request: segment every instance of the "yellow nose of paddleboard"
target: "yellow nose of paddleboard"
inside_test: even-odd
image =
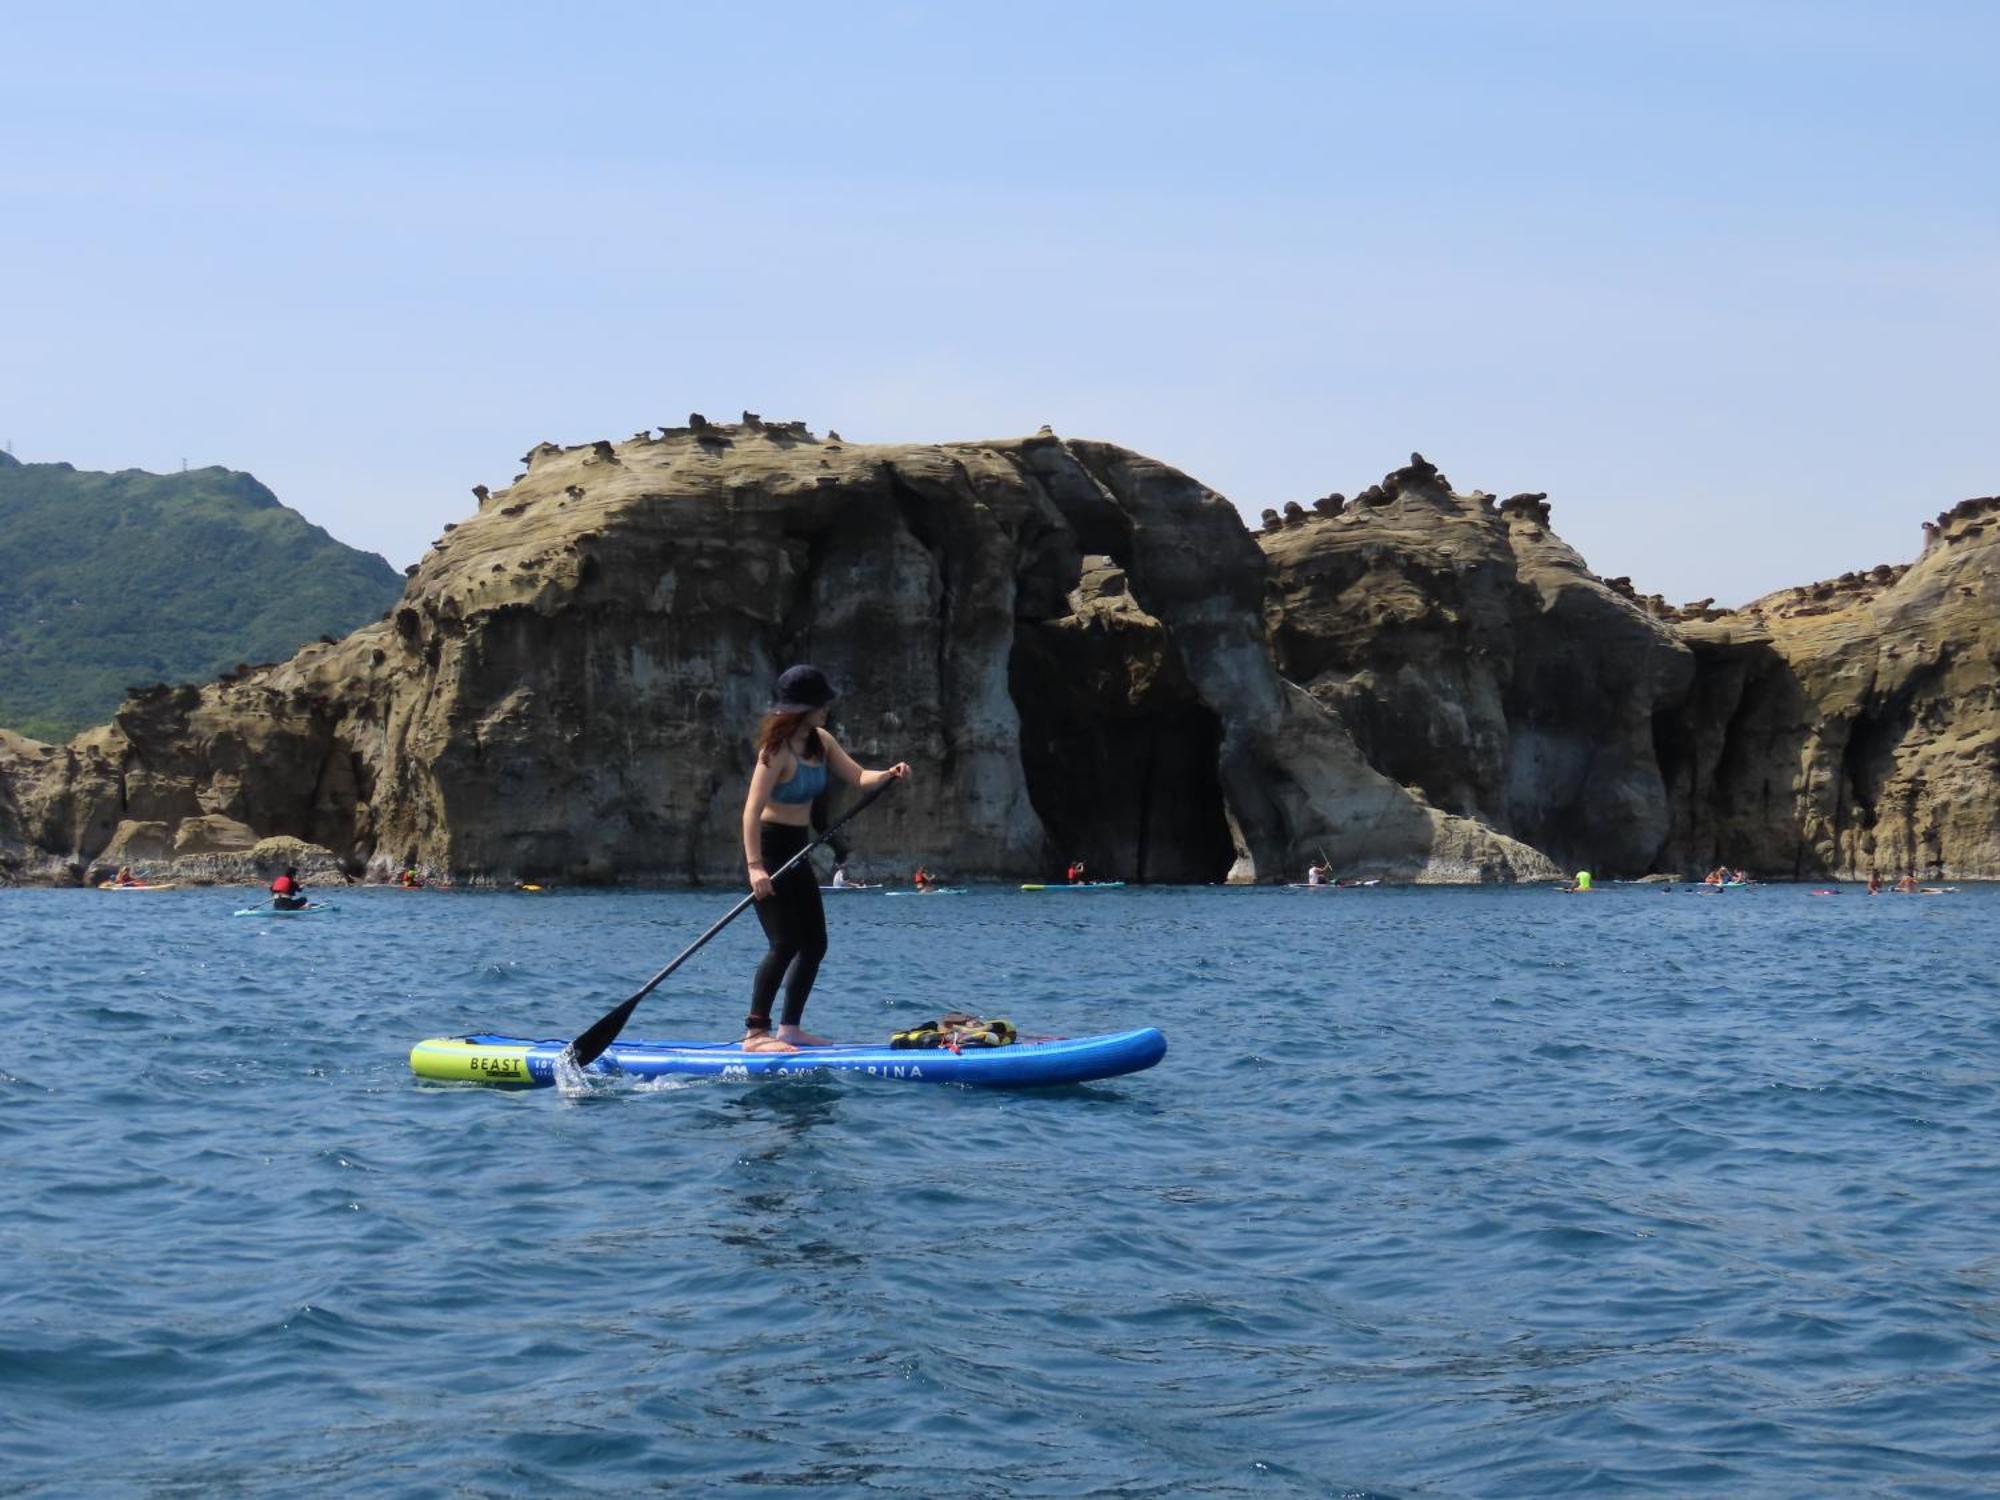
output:
[[[412,1048],[409,1061],[416,1076],[437,1081],[527,1084],[533,1082],[528,1065],[529,1047],[474,1043],[462,1038],[440,1038],[421,1041]]]

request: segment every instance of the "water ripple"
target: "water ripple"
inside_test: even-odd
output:
[[[582,1495],[653,1489],[864,1492],[888,1496],[1964,1494],[2000,1488],[1989,1414],[2000,1405],[2000,1188],[1989,1145],[2000,1125],[2000,892],[1970,887],[1952,901],[1815,901],[1787,888],[1698,896],[1617,886],[1581,903],[1532,891],[1135,891],[1062,903],[991,890],[944,902],[844,900],[813,1022],[868,1037],[950,1007],[1002,1015],[1041,1035],[1160,1023],[1174,1049],[1149,1075],[1019,1096],[822,1079],[763,1084],[597,1082],[576,1097],[415,1086],[404,1057],[417,1037],[487,1027],[572,1035],[714,919],[720,894],[506,896],[354,891],[320,923],[231,922],[229,893],[164,892],[141,908],[80,892],[1,892],[0,1156],[13,1201],[0,1223],[0,1493]],[[738,923],[642,1007],[637,1034],[723,1035],[739,1015],[758,937]]]

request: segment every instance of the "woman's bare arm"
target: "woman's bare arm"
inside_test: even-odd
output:
[[[867,789],[885,780],[905,778],[909,773],[908,763],[900,762],[884,770],[873,771],[862,768],[826,729],[819,729],[822,745],[832,771],[842,779],[860,788]]]
[[[754,768],[744,807],[742,822],[742,841],[751,888],[754,895],[761,901],[771,893],[771,883],[762,861],[761,832],[762,815],[778,782],[776,756],[760,756]]]

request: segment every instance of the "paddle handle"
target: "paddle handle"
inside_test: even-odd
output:
[[[565,1050],[569,1060],[577,1067],[586,1066],[601,1056],[629,1020],[637,1004],[755,902],[754,893],[744,897],[661,970],[650,978],[641,988],[571,1042]],[[897,778],[891,777],[874,786],[856,805],[772,872],[770,878],[775,882],[887,791]]]

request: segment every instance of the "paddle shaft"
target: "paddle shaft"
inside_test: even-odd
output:
[[[587,1066],[601,1056],[627,1024],[638,1003],[755,902],[756,896],[748,894],[638,990],[573,1040],[565,1050],[565,1057],[577,1067]],[[878,784],[850,810],[769,875],[774,882],[880,797],[895,782],[893,777]]]

